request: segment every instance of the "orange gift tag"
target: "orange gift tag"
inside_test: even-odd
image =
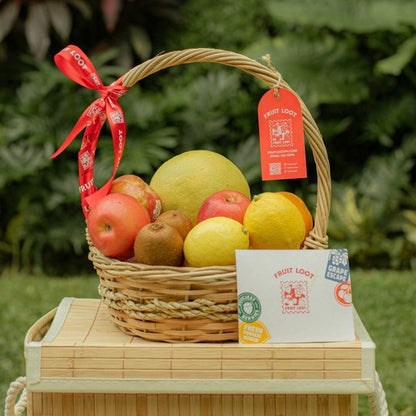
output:
[[[268,180],[307,178],[306,166],[305,145],[301,107],[298,98],[290,90],[283,88],[279,88],[278,91],[279,96],[277,98],[273,89],[266,92],[262,97],[258,106],[258,115],[261,159],[262,179]]]

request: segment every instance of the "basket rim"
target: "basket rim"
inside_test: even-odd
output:
[[[89,259],[93,262],[96,267],[112,268],[124,273],[140,273],[140,276],[146,279],[153,280],[152,276],[156,274],[156,279],[161,273],[167,275],[171,279],[182,279],[185,274],[189,276],[192,275],[195,280],[199,278],[204,279],[208,275],[213,275],[218,274],[225,278],[231,278],[235,276],[236,272],[236,265],[230,265],[222,266],[218,265],[201,267],[181,266],[151,265],[143,264],[144,263],[131,262],[108,257],[103,254],[94,246],[89,237],[87,232],[87,240],[89,248]]]

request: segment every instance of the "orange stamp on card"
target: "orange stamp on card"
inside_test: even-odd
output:
[[[270,90],[263,95],[258,106],[258,113],[262,178],[264,180],[292,179],[303,178],[307,178],[306,165],[305,146],[301,106],[299,101],[295,94],[289,90],[284,88],[279,88],[277,97],[274,89]]]

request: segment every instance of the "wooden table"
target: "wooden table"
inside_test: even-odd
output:
[[[249,415],[310,416],[350,416],[357,415],[358,394],[372,394],[375,389],[375,346],[356,313],[354,317],[356,340],[349,342],[242,345],[235,343],[172,344],[151,342],[125,334],[111,322],[105,305],[98,299],[64,298],[58,307],[37,321],[26,334],[25,347],[28,405],[28,416],[92,415],[101,416],[176,415],[185,416],[224,415],[228,416]]]

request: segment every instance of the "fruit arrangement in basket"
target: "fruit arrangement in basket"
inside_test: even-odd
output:
[[[118,101],[134,85],[151,74],[176,65],[198,62],[212,62],[235,67],[256,77],[268,86],[271,100],[280,99],[292,90],[270,62],[267,67],[245,56],[229,51],[201,48],[169,52],[155,57],[133,68],[108,86],[104,85],[88,57],[77,46],[69,45],[55,56],[55,63],[64,74],[82,86],[99,92],[100,96],[88,106],[60,147],[51,157],[57,157],[85,128],[78,157],[80,199],[88,230],[89,257],[100,279],[99,294],[108,308],[111,318],[122,331],[153,341],[178,342],[211,342],[234,341],[238,339],[238,315],[235,249],[273,249],[326,248],[328,239],[326,233],[330,202],[330,173],[326,149],[317,126],[302,100],[293,93],[297,110],[292,114],[301,116],[317,169],[317,201],[314,221],[302,200],[293,194],[282,192],[266,192],[252,197],[248,184],[241,171],[222,155],[201,150],[186,152],[171,159],[161,165],[147,185],[136,176],[116,178],[117,169],[122,158],[126,136],[126,121]],[[94,156],[101,129],[106,119],[109,124],[113,138],[114,160],[112,177],[100,188],[95,187],[93,174]],[[302,145],[305,137],[300,129],[294,129]],[[277,114],[278,110],[273,108],[265,116]],[[282,113],[287,114],[288,100]]]
[[[172,158],[160,166],[148,184],[136,175],[122,175],[114,180],[109,193],[93,206],[87,218],[88,233],[93,244],[106,256],[120,260],[151,265],[206,267],[217,265],[224,266],[235,264],[235,249],[299,249],[313,226],[312,216],[303,201],[291,192],[264,192],[252,198],[249,186],[243,174],[233,162],[218,153],[204,150],[196,150],[183,153]]]

